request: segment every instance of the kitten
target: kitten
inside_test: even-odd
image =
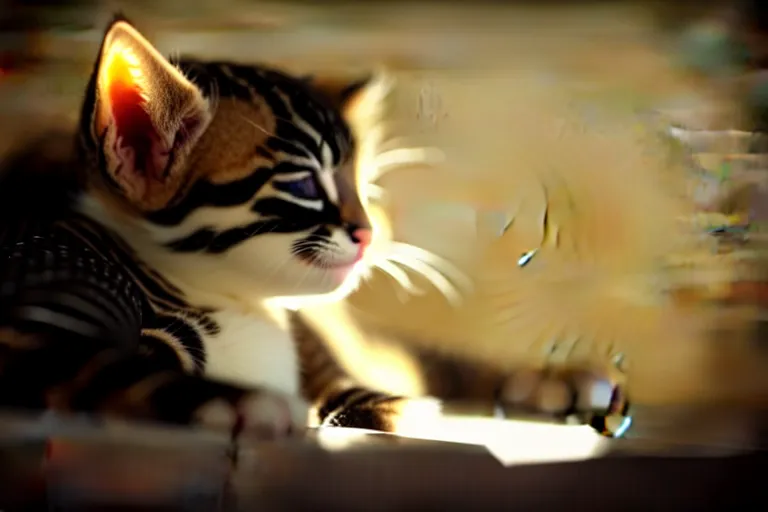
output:
[[[348,377],[324,345],[317,322],[278,307],[288,299],[310,296],[338,296],[354,288],[364,270],[375,234],[362,199],[355,166],[357,143],[345,119],[374,85],[370,80],[352,81],[292,77],[274,69],[230,63],[184,60],[172,65],[127,21],[118,17],[107,29],[85,97],[74,156],[70,151],[68,134],[46,139],[6,161],[0,190],[3,219],[0,312],[3,370],[0,374],[0,403],[15,406],[87,411],[250,432],[267,437],[282,436],[316,423],[392,431],[412,401],[362,387]],[[425,401],[418,411],[437,412],[433,401]],[[329,314],[324,326],[337,328]]]
[[[327,294],[357,280],[361,260],[372,238],[372,228],[356,191],[355,142],[342,114],[364,93],[369,80],[344,82],[316,78],[298,79],[268,68],[187,60],[171,64],[127,21],[119,17],[108,27],[84,101],[75,157],[61,137],[45,140],[47,147],[58,144],[59,161],[42,161],[40,144],[7,161],[4,175],[3,278],[7,284],[2,295],[4,366],[1,398],[10,405],[96,411],[149,419],[248,430],[271,438],[302,429],[308,422],[308,404],[301,396],[300,363],[285,312],[265,304],[274,297]],[[333,379],[306,398],[324,400],[314,417],[319,422],[390,430],[399,399]]]

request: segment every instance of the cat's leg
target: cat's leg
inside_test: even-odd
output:
[[[108,344],[63,332],[44,332],[38,328],[31,330],[17,326],[0,328],[0,406],[27,410],[49,409],[67,412],[92,412],[98,415],[208,427],[221,429],[235,436],[243,435],[268,438],[285,436],[305,429],[309,409],[299,400],[267,389],[244,389],[224,383],[212,381],[183,371],[169,346],[159,341],[144,338],[142,345],[154,351],[153,355],[112,347]]]
[[[587,365],[574,365],[569,367],[553,366],[546,368],[523,367],[505,372],[494,366],[447,355],[429,349],[420,349],[413,352],[419,364],[426,393],[445,401],[442,410],[463,415],[470,414],[489,415],[512,419],[538,419],[557,422],[572,420],[577,422],[590,424],[601,434],[611,436],[626,428],[628,404],[625,391],[624,376],[619,364],[609,372],[599,371]]]
[[[239,429],[251,430],[264,437],[277,437],[302,431],[306,428],[309,415],[309,405],[299,396],[284,393],[265,387],[240,388],[228,385],[238,396],[233,400],[226,395],[217,396],[197,406],[190,422],[220,429],[228,429],[230,425],[234,425]],[[197,356],[203,349],[197,349],[197,343],[190,343],[182,338],[184,330],[179,328],[182,321],[176,316],[156,313],[149,327],[143,330],[139,347],[140,354],[159,362],[175,371],[182,370],[184,374],[208,382],[217,382],[202,377],[204,364]],[[179,351],[180,345],[185,347]]]
[[[436,419],[440,414],[440,405],[438,401],[430,398],[413,398],[396,395],[362,386],[349,376],[348,372],[341,366],[321,337],[298,313],[290,313],[289,318],[290,330],[297,347],[301,366],[302,388],[304,396],[314,405],[310,424],[328,426],[348,427],[389,432],[398,432],[406,421],[419,423]]]
[[[163,340],[141,335],[143,325],[152,313],[143,301],[143,293],[124,267],[84,246],[78,235],[45,222],[0,225],[0,358],[0,406],[38,411],[47,409],[113,415],[134,419],[182,424],[199,424],[223,428],[235,434],[245,430],[266,437],[286,435],[305,426],[308,410],[300,401],[267,389],[245,389],[225,383],[208,380],[185,369],[177,352]]]
[[[561,421],[574,416],[581,422],[590,424],[603,435],[620,434],[625,427],[628,407],[620,372],[611,374],[580,368],[521,369],[505,376],[494,369],[452,359],[430,352],[415,355],[424,373],[425,390],[429,395],[450,401],[487,403],[495,398],[498,411],[510,417],[536,415]],[[301,363],[304,394],[316,407],[315,421],[321,424],[397,432],[403,422],[424,424],[439,417],[442,408],[438,399],[402,397],[359,386],[339,364],[318,332],[297,313],[289,316],[291,332],[298,348]]]
[[[571,419],[590,425],[602,435],[610,437],[621,437],[631,422],[629,414],[629,404],[622,372],[613,370],[607,371],[587,366],[578,367],[551,367],[542,369],[524,368],[511,373],[501,382],[497,394],[497,401],[501,414],[507,417],[513,417],[519,414],[531,414],[547,416],[564,420]]]
[[[404,422],[424,424],[434,421],[440,417],[440,402],[430,398],[418,398],[398,396],[357,385],[351,380],[340,378],[326,389],[316,402],[315,420],[319,425],[358,428],[393,433],[404,432]]]

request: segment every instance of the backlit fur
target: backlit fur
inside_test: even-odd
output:
[[[208,307],[238,303],[245,308],[276,296],[298,296],[331,293],[348,279],[354,280],[360,246],[345,229],[349,224],[370,230],[370,225],[357,193],[354,140],[333,98],[326,97],[304,82],[270,70],[225,63],[209,65],[181,63],[173,74],[163,73],[164,80],[172,77],[178,82],[147,89],[147,105],[159,111],[169,108],[166,91],[195,89],[199,104],[190,108],[199,110],[204,128],[198,139],[192,140],[173,172],[177,177],[153,187],[168,186],[173,194],[161,189],[158,193],[166,202],[160,205],[153,197],[148,206],[132,200],[130,194],[117,194],[100,180],[91,180],[81,206],[90,216],[112,227],[150,264]],[[300,230],[278,229],[267,222],[259,232],[258,222],[278,216],[252,211],[255,201],[274,198],[310,216],[317,211],[317,223],[301,219]],[[212,229],[220,233],[238,228],[254,230],[254,236],[242,236],[243,240],[213,251],[204,246],[181,250],[170,246],[196,233]],[[278,123],[300,132],[320,146],[319,151],[306,151],[300,156],[268,148],[270,141],[280,138]],[[293,197],[279,186],[298,177],[314,177],[326,200]],[[114,44],[114,38],[129,33],[131,47],[144,48],[148,43],[119,25],[111,30],[119,33],[106,39],[105,45]],[[147,82],[152,83],[152,70],[166,70],[167,64],[157,65],[153,60],[144,66]],[[320,114],[318,118],[305,121],[292,104],[302,102],[301,108]],[[259,86],[246,82],[249,76],[255,77],[273,95],[268,102],[260,93]],[[159,57],[152,48],[135,52],[140,62]],[[272,177],[265,175],[281,164],[291,170],[290,165],[303,166]],[[156,221],[175,208],[188,210],[176,219]],[[242,191],[251,186],[253,194],[235,199],[223,197],[229,192]],[[314,266],[296,254],[301,252],[313,254]],[[319,227],[323,230],[316,243],[307,240]],[[217,73],[215,77],[200,76],[207,68]],[[193,83],[208,80],[200,90]],[[330,222],[325,208],[332,210]],[[111,161],[107,146],[107,166]],[[96,125],[105,123],[99,116]],[[318,119],[327,125],[318,127]]]

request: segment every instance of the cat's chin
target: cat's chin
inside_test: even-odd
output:
[[[336,287],[337,288],[344,285],[348,281],[353,280],[353,275],[355,271],[357,264],[347,264],[349,265],[340,266],[332,268],[327,270],[332,277],[332,280],[336,283],[338,283]]]
[[[298,287],[291,291],[290,296],[330,296],[341,298],[355,289],[364,273],[359,261],[340,265],[322,267],[310,264],[302,265],[310,271],[305,274]]]
[[[358,257],[345,263],[327,264],[317,264],[313,262],[305,260],[300,260],[302,265],[316,271],[325,276],[324,279],[332,282],[343,283],[355,270],[358,266],[362,258]]]
[[[326,283],[327,292],[332,292],[334,291],[348,281],[352,280],[358,263],[347,264],[324,268],[315,267],[319,273],[324,276],[320,280]]]

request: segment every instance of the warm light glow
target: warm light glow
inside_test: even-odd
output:
[[[144,75],[141,62],[134,52],[120,41],[115,41],[106,49],[99,73],[99,86],[101,106],[101,122],[113,127],[115,140],[113,144],[120,154],[124,168],[129,172],[125,176],[155,176],[163,166],[155,157],[155,143],[160,138],[150,113],[147,91],[148,80]],[[142,194],[143,186],[140,179],[131,181],[129,177],[123,184],[131,183],[132,193]]]
[[[143,83],[143,74],[140,67],[140,61],[131,49],[123,46],[116,45],[107,52],[104,59],[102,76],[104,81],[102,85],[105,90],[109,92],[112,101],[122,101],[124,95],[137,94],[145,101],[148,99],[144,90]]]
[[[504,420],[474,417],[451,416],[422,423],[420,428],[417,422],[399,425],[398,436],[419,439],[452,442],[485,446],[491,454],[504,465],[580,460],[601,456],[608,448],[609,440],[598,435],[591,427],[556,425],[532,422]],[[326,449],[333,451],[342,450],[366,441],[365,434],[374,434],[366,430],[339,428],[321,428],[318,433],[319,443]]]

